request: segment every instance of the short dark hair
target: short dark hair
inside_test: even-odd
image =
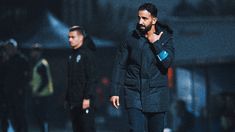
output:
[[[151,13],[152,16],[157,17],[158,10],[156,6],[154,4],[150,3],[146,3],[142,4],[139,8],[138,11],[142,10],[146,10]]]
[[[75,31],[80,32],[85,38],[87,35],[84,28],[80,26],[72,26],[71,28],[70,26],[69,32],[71,32]]]

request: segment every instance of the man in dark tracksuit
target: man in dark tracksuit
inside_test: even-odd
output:
[[[169,27],[158,22],[157,17],[157,9],[152,3],[147,3],[140,6],[138,10],[138,15],[139,21],[137,25],[137,29],[129,35],[125,42],[123,43],[118,51],[113,73],[112,81],[111,96],[110,100],[113,105],[117,108],[119,107],[119,92],[120,88],[124,87],[124,91],[125,101],[129,119],[130,131],[133,132],[143,132],[147,130],[149,132],[162,132],[164,128],[164,119],[165,113],[168,108],[168,93],[167,72],[172,63],[174,55],[174,48],[172,44],[172,31]]]
[[[85,33],[84,29],[78,26],[74,26],[70,28],[69,35],[69,42],[72,49],[72,53],[69,57],[68,64],[68,87],[66,95],[66,103],[69,108],[71,115],[73,130],[75,132],[95,132],[94,113],[94,98],[96,78],[94,54],[95,46],[93,42],[89,36]]]

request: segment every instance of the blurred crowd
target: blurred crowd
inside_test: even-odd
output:
[[[52,87],[52,81],[50,77],[49,68],[48,62],[44,59],[41,58],[41,49],[40,44],[33,44],[33,46],[28,57],[21,51],[16,40],[12,38],[7,40],[0,43],[0,128],[2,132],[7,132],[7,131],[11,125],[15,132],[28,132],[29,123],[29,116],[33,117],[33,121],[37,124],[39,128],[43,132],[47,131],[48,127],[47,120],[47,105],[48,99],[53,92]]]
[[[21,131],[26,131],[27,126],[26,121],[26,101],[27,87],[30,77],[29,72],[30,72],[28,59],[18,50],[17,45],[18,47],[17,43],[14,39],[10,39],[5,42],[2,42],[0,46],[0,55],[1,59],[0,64],[1,62],[0,75],[1,80],[0,89],[0,110],[1,128],[3,132],[6,132],[9,126],[9,124],[8,120],[11,120],[11,122],[15,129]]]
[[[172,121],[173,125],[172,126],[173,132],[226,132],[235,132],[235,95],[232,93],[223,93],[216,95],[212,96],[210,103],[206,106],[201,108],[199,115],[196,115],[193,111],[193,110],[190,111],[187,106],[187,102],[181,99],[176,100],[174,103],[172,103],[171,113],[173,117]]]

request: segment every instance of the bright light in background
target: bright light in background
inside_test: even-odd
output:
[[[202,108],[205,107],[206,103],[206,84],[203,69],[191,69],[181,68],[177,68],[176,71],[176,80],[177,96],[178,98],[183,100],[186,102],[188,110],[192,112],[197,116],[199,115]]]

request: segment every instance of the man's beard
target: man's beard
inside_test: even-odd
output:
[[[152,26],[152,24],[151,24],[147,26],[141,25],[142,24],[137,24],[137,30],[141,32],[141,34],[145,34],[149,31],[151,30]],[[145,28],[142,28],[143,27]]]

